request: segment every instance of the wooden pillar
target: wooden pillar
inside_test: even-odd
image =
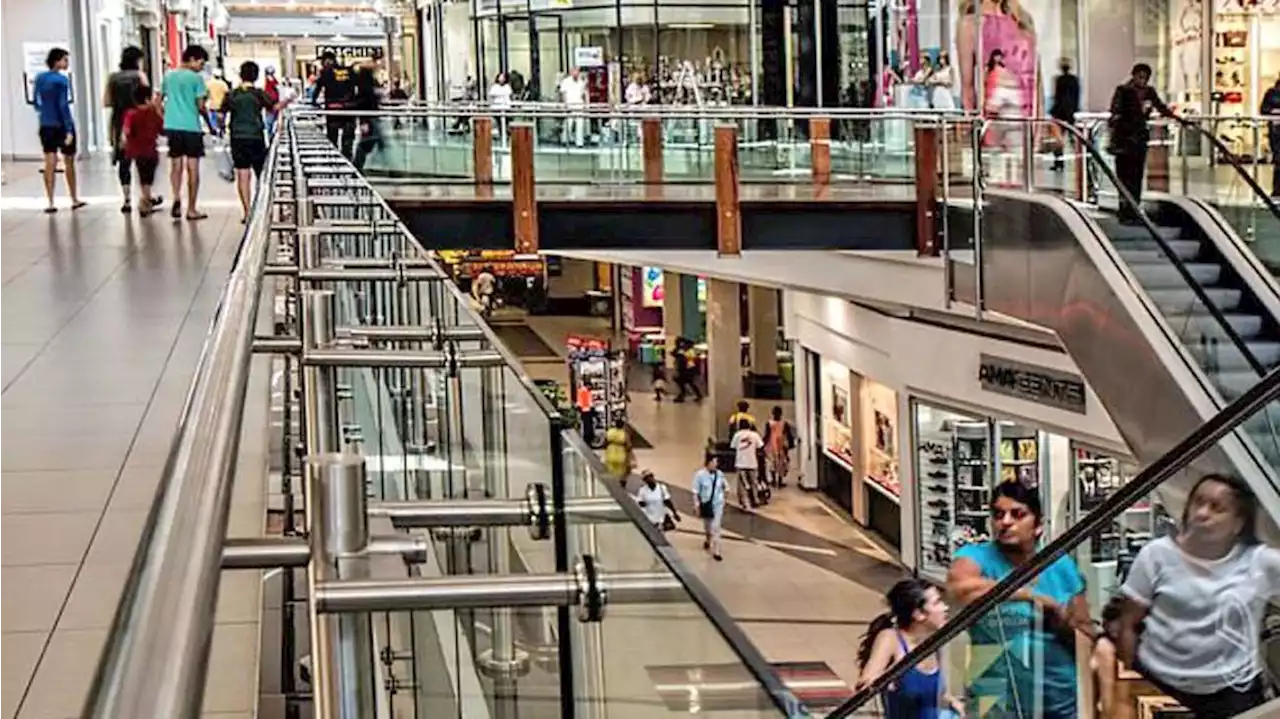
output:
[[[643,166],[643,180],[646,185],[661,185],[663,181],[664,170],[663,161],[663,145],[660,118],[644,118],[641,124],[641,131]]]
[[[830,183],[831,175],[831,130],[830,118],[812,118],[810,122],[810,134],[812,177],[813,183],[818,186],[824,186]]]
[[[741,227],[737,141],[737,126],[730,124],[722,124],[715,127],[715,158],[714,162],[716,197],[717,227],[717,248],[720,255],[738,256],[741,252]]]
[[[1153,191],[1168,192],[1170,185],[1170,143],[1171,134],[1166,124],[1152,124],[1147,159],[1146,187]]]
[[[473,157],[474,179],[475,184],[479,186],[487,186],[493,184],[493,155],[492,151],[493,129],[493,120],[488,117],[476,117],[473,121],[472,135],[473,139]]]
[[[936,215],[938,210],[939,172],[939,128],[933,125],[917,124],[914,128],[915,156],[916,222],[916,248],[919,255],[934,255],[938,253],[937,242]]]
[[[515,250],[520,253],[537,253],[539,248],[538,224],[534,174],[533,127],[530,123],[513,123],[510,130],[512,190],[514,222]]]

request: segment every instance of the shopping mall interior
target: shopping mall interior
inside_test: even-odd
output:
[[[526,717],[1266,717],[1280,712],[1280,186],[1280,11],[1261,2],[1173,0],[652,0],[5,0],[0,211],[3,296],[3,662],[0,713],[4,719]]]

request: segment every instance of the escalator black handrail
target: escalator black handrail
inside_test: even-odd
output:
[[[1198,133],[1212,144],[1250,188],[1255,195],[1277,220],[1280,220],[1280,205],[1264,190],[1244,167],[1243,162],[1228,147],[1221,139],[1205,128],[1196,120],[1175,115],[1170,115],[1172,119],[1185,129],[1189,129]]]
[[[977,601],[962,608],[941,628],[910,651],[882,675],[827,715],[827,719],[840,719],[846,717],[880,694],[921,661],[934,656],[946,644],[957,637],[1039,575],[1053,563],[1109,524],[1137,502],[1202,455],[1221,439],[1280,395],[1280,368],[1269,374],[1146,468],[1078,522],[1035,554],[1033,558],[1000,581]]]
[[[1095,166],[1115,187],[1122,204],[1133,209],[1145,229],[1196,296],[1203,304],[1207,312],[1218,322],[1229,341],[1244,357],[1254,372],[1260,377],[1266,375],[1265,365],[1249,350],[1247,345],[1231,326],[1222,312],[1208,297],[1202,286],[1194,278],[1183,262],[1157,229],[1140,205],[1120,181],[1114,170],[1107,163],[1105,158],[1082,131],[1071,123],[1050,119],[1051,123],[1071,135],[1089,156]]]

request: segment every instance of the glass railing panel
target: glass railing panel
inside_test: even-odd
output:
[[[708,607],[696,600],[686,586],[679,595],[658,603],[609,603],[603,621],[591,623],[572,622],[570,627],[575,693],[578,715],[668,716],[727,711],[743,717],[787,715],[784,700],[767,692],[748,662],[757,660],[756,670],[773,671],[756,656],[745,657],[727,641],[719,626],[708,615]],[[688,583],[687,572],[658,529],[644,525],[643,512],[616,477],[606,475],[602,464],[574,432],[567,431],[562,434],[566,502],[612,497],[624,503],[629,515],[628,521],[593,522],[570,513],[567,526],[570,556],[592,555],[603,573],[647,573],[653,582]],[[718,613],[722,622],[732,623],[717,602],[710,610]],[[792,716],[803,715],[798,705],[792,705]],[[677,507],[682,515],[689,515],[691,508]],[[673,572],[677,567],[687,578],[677,577]]]

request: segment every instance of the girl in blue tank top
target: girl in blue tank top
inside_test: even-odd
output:
[[[920,580],[909,579],[898,582],[887,592],[889,611],[879,616],[871,623],[859,649],[857,660],[860,668],[859,687],[865,687],[883,674],[917,645],[946,623],[948,607],[941,599],[938,589]],[[963,706],[946,693],[944,677],[939,659],[935,657],[924,661],[909,670],[883,694],[885,719],[944,719],[963,715]]]

